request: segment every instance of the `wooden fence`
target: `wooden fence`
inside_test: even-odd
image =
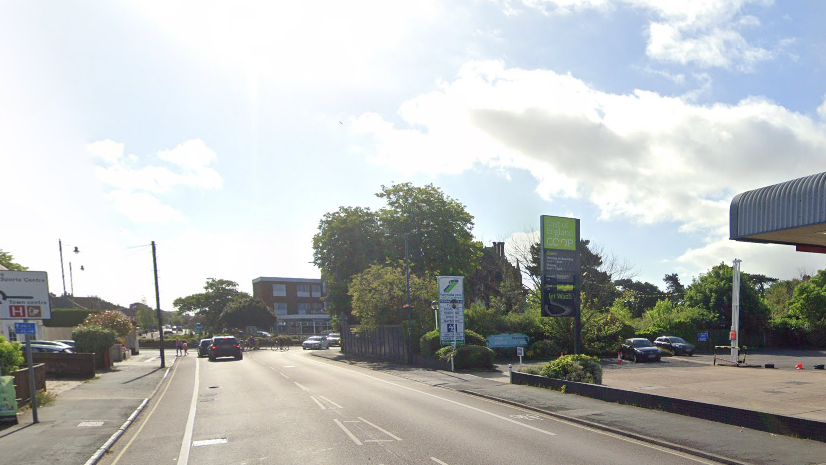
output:
[[[346,354],[363,356],[404,363],[408,363],[408,348],[404,328],[400,325],[382,326],[372,331],[359,331],[357,326],[342,324],[342,342],[341,351]]]

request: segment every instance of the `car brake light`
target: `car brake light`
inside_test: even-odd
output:
[[[213,349],[217,349],[217,345],[213,345],[212,348]]]

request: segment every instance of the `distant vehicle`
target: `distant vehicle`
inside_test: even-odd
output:
[[[264,331],[256,331],[254,336],[269,338],[273,337],[271,333]]]
[[[328,346],[332,347],[335,346],[341,346],[341,337],[340,333],[329,333],[326,338],[328,343]]]
[[[198,357],[204,357],[208,356],[209,347],[210,347],[212,340],[213,339],[201,339],[199,343],[198,350]]]
[[[74,340],[58,340],[54,342],[59,342],[69,346],[74,349],[76,344]]]
[[[660,336],[653,343],[658,347],[671,351],[675,356],[681,354],[689,356],[693,356],[695,349],[694,345],[688,343],[681,338],[673,336]]]
[[[303,350],[314,349],[328,349],[328,345],[326,337],[322,336],[311,336],[302,343]]]
[[[173,330],[168,328],[166,329],[164,329],[163,334],[166,335],[171,335],[173,334]]]
[[[243,356],[240,344],[236,338],[232,336],[217,336],[212,338],[208,351],[208,357],[211,362],[218,358],[225,357],[233,357],[237,360],[241,360]]]
[[[638,362],[651,361],[660,361],[661,357],[659,349],[647,339],[641,338],[633,338],[629,339],[626,339],[621,347],[620,354],[622,359],[631,359],[636,363]]]
[[[71,347],[65,346],[61,346],[46,344],[38,344],[32,343],[31,348],[32,352],[51,353],[74,353],[74,351]]]

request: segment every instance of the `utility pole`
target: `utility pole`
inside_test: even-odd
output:
[[[154,275],[157,314],[158,322],[158,327],[160,338],[160,348],[161,368],[165,368],[164,338],[162,319],[162,313],[160,305],[159,291],[157,266],[156,249],[155,241],[151,241],[153,261]]]
[[[65,276],[63,259],[62,246],[62,241],[63,240],[59,239],[59,247],[61,263],[61,271],[63,287],[63,295],[65,298],[66,294],[66,289]]]

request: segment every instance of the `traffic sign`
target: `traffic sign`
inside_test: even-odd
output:
[[[202,324],[200,323],[196,323],[195,326],[195,331],[197,332],[201,332],[203,328]]]
[[[15,323],[14,325],[15,333],[21,335],[36,335],[36,327],[35,323]]]
[[[50,298],[48,288],[47,272],[31,271],[15,271],[1,270],[0,275],[0,319],[33,319],[37,320],[50,319]]]
[[[704,331],[706,332],[698,333],[698,341],[701,342],[706,342],[708,339],[709,335],[708,331]]]
[[[464,277],[460,276],[439,276],[437,279],[439,295],[439,311],[440,341],[441,345],[464,344],[465,340],[464,309],[464,290],[463,285]]]

